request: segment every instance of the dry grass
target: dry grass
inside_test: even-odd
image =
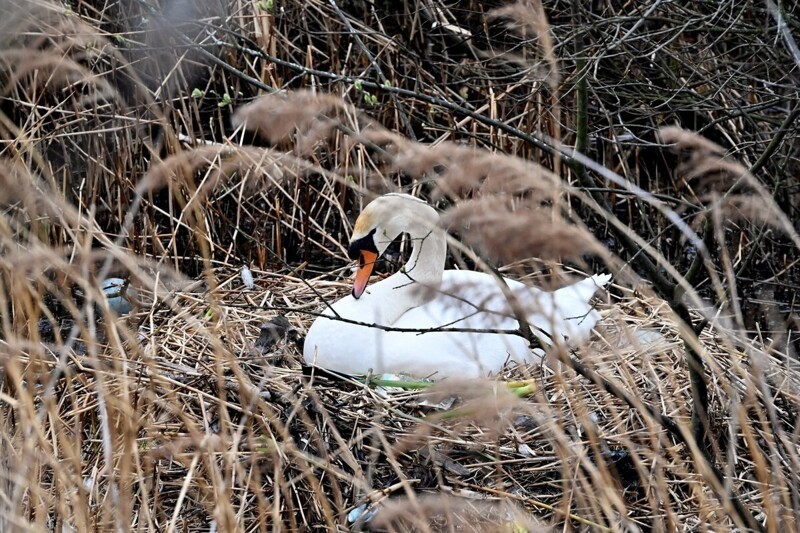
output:
[[[768,238],[797,253],[800,241],[776,189],[728,149],[684,129],[660,129],[659,155],[677,151],[670,194],[638,188],[625,153],[600,172],[557,148],[573,141],[570,97],[561,95],[561,12],[548,13],[548,3],[530,2],[495,13],[527,30],[533,44],[506,33],[491,43],[518,47],[509,64],[527,65],[501,93],[482,81],[454,94],[429,65],[414,73],[422,89],[408,95],[401,46],[334,3],[313,1],[270,6],[230,4],[228,19],[216,19],[220,5],[199,3],[192,13],[78,1],[69,10],[46,3],[10,3],[0,51],[2,94],[0,185],[0,529],[7,531],[228,531],[385,529],[392,530],[785,530],[795,523],[800,505],[800,370],[793,344],[793,313],[767,316],[768,331],[751,328],[739,289]],[[492,268],[539,286],[557,285],[576,270],[609,269],[616,283],[597,303],[603,317],[592,342],[572,353],[553,348],[540,365],[511,369],[484,381],[389,386],[302,367],[299,344],[318,311],[350,290],[344,246],[354,217],[369,196],[404,189],[437,203],[457,261],[472,268]],[[361,78],[360,57],[381,82],[331,91],[289,91],[254,99],[261,80],[283,89],[297,86],[288,72],[307,62],[315,81],[328,71]],[[468,18],[438,2],[420,2],[414,14],[446,41],[493,21],[467,1]],[[459,66],[446,52],[435,52],[441,73],[484,80],[511,67],[472,47]],[[117,318],[98,286],[112,274],[126,278],[134,312]],[[327,49],[286,36],[300,19],[307,37],[326,27]],[[661,233],[693,252],[687,265],[667,258]],[[261,325],[282,316],[292,328],[265,344]],[[648,233],[631,232],[629,206],[640,206]],[[508,127],[524,129],[556,147],[546,153]],[[636,247],[608,249],[599,225]],[[342,58],[342,31],[349,25],[360,38]],[[587,171],[617,186],[584,187]],[[247,49],[252,45],[295,66],[273,63]],[[186,18],[182,31],[164,34],[162,24]],[[484,107],[464,100],[478,89],[487,93]],[[543,85],[535,75],[538,56],[547,66]],[[775,262],[779,282],[795,267]],[[254,42],[235,40],[229,32],[244,32]],[[216,69],[205,79],[198,64]]]
[[[531,383],[532,393],[521,399],[500,383],[446,383],[431,399],[458,394],[457,404],[444,413],[420,405],[424,392],[395,392],[389,395],[354,381],[307,375],[298,367],[299,351],[291,342],[280,342],[266,355],[255,348],[259,325],[279,307],[302,337],[320,296],[334,298],[349,290],[345,283],[316,282],[312,291],[304,281],[285,274],[254,271],[257,287],[246,290],[237,270],[213,270],[217,286],[167,292],[169,305],[155,303],[128,321],[101,323],[122,338],[91,342],[71,351],[58,381],[49,383],[58,366],[45,344],[16,345],[6,367],[5,480],[10,489],[6,521],[25,520],[11,509],[29,508],[31,521],[59,519],[80,530],[90,527],[205,530],[213,520],[221,530],[344,524],[351,509],[364,503],[388,507],[381,523],[456,524],[466,519],[478,530],[486,530],[481,519],[507,529],[511,523],[587,525],[614,529],[695,528],[700,522],[715,530],[733,526],[727,502],[714,493],[713,476],[699,465],[694,453],[640,407],[647,404],[689,431],[691,398],[680,329],[664,301],[627,292],[604,306],[599,338],[577,356],[598,375],[628,392],[640,405],[631,407],[569,369],[553,354],[539,367],[509,371],[503,379]],[[749,347],[733,348],[712,330],[701,336],[704,360],[710,369],[713,442],[733,493],[760,519],[789,520],[797,464],[792,432],[800,375],[790,361]]]

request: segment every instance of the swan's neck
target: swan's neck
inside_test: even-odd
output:
[[[401,270],[380,283],[380,295],[376,294],[384,303],[381,310],[382,314],[381,319],[386,324],[394,323],[400,316],[409,310],[424,304],[432,298],[441,285],[447,251],[446,238],[442,231],[438,229],[427,229],[423,231],[408,231],[409,235],[413,243],[411,257]]]
[[[440,230],[432,229],[425,232],[421,232],[417,235],[410,234],[412,241],[412,253],[402,271],[397,273],[408,282],[414,282],[434,289],[438,288],[441,282],[446,258],[446,240],[444,235]]]

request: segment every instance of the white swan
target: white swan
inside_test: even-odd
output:
[[[536,337],[548,344],[567,341],[572,345],[586,339],[600,316],[588,303],[597,289],[609,281],[610,275],[597,275],[553,292],[544,292],[505,278],[505,288],[495,276],[474,271],[444,270],[446,255],[446,237],[438,226],[439,214],[424,201],[405,194],[387,194],[371,202],[356,220],[348,255],[359,262],[352,294],[330,305],[309,329],[304,346],[304,360],[310,364],[347,373],[402,373],[420,377],[455,377],[472,378],[498,372],[509,359],[521,363],[539,361],[542,350],[531,351],[525,337],[508,333],[468,332],[463,329],[494,330],[517,330],[519,326],[510,302],[523,311]],[[411,257],[401,271],[367,288],[374,262],[400,233],[407,233],[413,241]],[[418,330],[445,327],[463,331],[394,331],[356,324],[352,322]],[[553,340],[536,329],[549,333]]]

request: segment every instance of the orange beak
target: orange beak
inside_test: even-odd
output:
[[[379,254],[366,250],[360,250],[359,263],[352,292],[353,298],[358,299],[362,295],[366,288],[376,260]]]

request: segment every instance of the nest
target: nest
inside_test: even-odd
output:
[[[540,365],[507,369],[503,376],[481,382],[443,382],[422,390],[391,389],[301,366],[298,346],[323,298],[336,299],[350,289],[345,282],[319,280],[310,283],[290,275],[254,271],[255,287],[246,289],[238,270],[214,270],[215,289],[175,290],[125,319],[106,319],[116,338],[86,346],[85,355],[71,355],[49,398],[37,385],[59,368],[31,359],[10,366],[3,397],[17,408],[3,420],[7,494],[29,500],[37,520],[82,530],[93,527],[193,531],[254,531],[266,529],[347,528],[506,530],[544,526],[623,530],[729,528],[739,525],[699,453],[647,413],[646,405],[691,433],[692,397],[684,347],[675,321],[664,301],[617,288],[615,301],[598,304],[604,315],[593,342],[572,354],[549,354]],[[755,370],[749,347],[733,347],[712,330],[701,335],[703,360],[710,376],[709,441],[713,463],[728,474],[726,491],[760,522],[771,512],[780,520],[794,472],[791,461],[796,451],[782,447],[791,430],[800,374],[776,358],[762,359]],[[620,398],[574,370],[571,356],[587,371],[624,390],[630,398]]]

